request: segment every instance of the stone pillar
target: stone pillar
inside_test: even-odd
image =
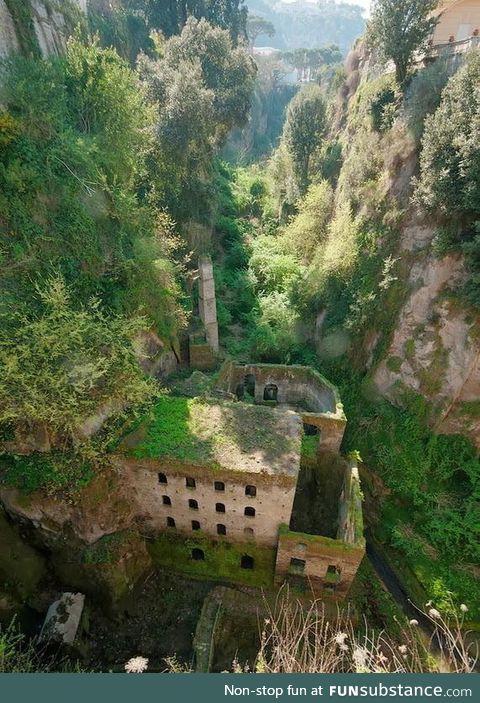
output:
[[[210,257],[205,256],[200,258],[199,263],[199,314],[205,328],[207,341],[214,352],[218,352],[219,348],[219,342],[216,303],[215,287],[212,262]]]

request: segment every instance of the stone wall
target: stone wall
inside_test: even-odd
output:
[[[199,313],[205,329],[206,339],[213,351],[217,353],[219,349],[219,342],[216,303],[215,285],[212,262],[210,257],[200,257],[199,266]]]
[[[364,544],[363,531],[362,497],[358,467],[356,463],[350,462],[345,472],[345,476],[343,489],[339,503],[339,526],[337,535],[337,539],[349,544],[362,546]]]
[[[131,488],[131,501],[137,505],[138,517],[149,531],[174,531],[193,536],[192,521],[197,521],[203,534],[213,537],[218,537],[217,525],[224,525],[227,539],[240,542],[249,539],[266,546],[277,546],[279,524],[290,521],[296,487],[296,477],[269,476],[247,472],[232,472],[194,466],[169,464],[148,460],[119,459],[120,469]],[[246,486],[255,486],[256,496],[246,495]],[[255,509],[255,516],[246,516],[244,512],[246,507]],[[195,480],[195,487],[187,487],[186,482],[187,477]],[[225,507],[225,513],[215,511],[217,502]],[[168,517],[175,519],[175,527],[168,527],[167,522]],[[215,490],[215,482],[224,483],[224,490]],[[164,473],[167,483],[159,483],[159,473]],[[198,509],[189,507],[189,500],[197,501]],[[163,495],[170,499],[171,505],[163,503]]]
[[[210,344],[206,340],[202,341],[196,335],[192,334],[189,338],[189,364],[191,368],[198,370],[210,370],[215,368],[217,364],[217,358]]]
[[[339,525],[336,540],[328,537],[291,531],[285,525],[280,528],[276,566],[275,582],[278,586],[286,579],[292,578],[302,579],[308,582],[313,592],[322,597],[326,595],[342,600],[347,594],[365,553],[365,543],[363,532],[362,499],[358,469],[354,462],[350,462],[345,471],[343,488],[339,501]]]
[[[304,423],[318,427],[321,433],[320,446],[322,450],[339,451],[347,422],[337,389],[315,370],[305,366],[296,366],[260,364],[241,366],[227,360],[221,369],[216,386],[221,390],[237,394],[240,398],[249,385],[254,386],[254,398],[256,403],[272,402],[290,406],[298,411]],[[274,389],[275,400],[271,401],[268,395],[268,389]]]
[[[19,51],[20,47],[13,19],[4,0],[0,0],[0,57],[8,56],[10,54]]]
[[[275,580],[275,584],[279,586],[286,580],[292,577],[306,580],[315,594],[322,597],[329,596],[339,600],[345,598],[365,553],[364,547],[346,544],[340,541],[320,536],[291,532],[285,526],[280,532],[277,555]]]

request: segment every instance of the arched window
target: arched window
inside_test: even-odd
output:
[[[190,509],[198,510],[198,503],[197,501],[193,499],[189,499],[188,504]]]
[[[255,512],[256,514],[255,508],[248,506],[249,507],[245,507],[244,514],[246,516],[251,517],[255,517]]]
[[[252,497],[256,497],[257,491],[256,486],[252,485],[247,485],[245,489],[245,495]]]
[[[217,534],[220,535],[226,535],[226,526],[223,524],[217,524]]]
[[[221,513],[226,513],[225,506],[223,503],[216,503],[215,509],[216,507],[216,512]]]
[[[203,550],[198,548],[193,548],[191,552],[191,556],[192,560],[200,561],[205,559],[205,556]]]
[[[162,484],[167,484],[167,478],[165,473],[159,472],[158,475],[158,482]]]
[[[267,401],[272,401],[276,402],[278,399],[278,387],[274,384],[268,384],[265,386],[264,393],[264,400]]]
[[[220,492],[224,492],[225,490],[225,483],[221,481],[215,481],[214,483],[214,487],[215,491]]]
[[[171,500],[169,496],[165,495],[162,496],[162,501],[164,505],[171,506]]]
[[[200,522],[196,521],[197,520],[192,520],[191,524],[192,526],[192,530],[195,531],[200,530]]]
[[[240,565],[242,569],[253,569],[254,567],[254,558],[248,555],[244,555],[241,557],[241,561]]]
[[[197,487],[196,486],[196,482],[194,478],[190,477],[186,477],[186,487],[193,488]]]
[[[176,526],[175,521],[173,517],[167,517],[166,522],[166,523],[168,527],[175,528]]]
[[[244,534],[247,538],[251,538],[254,536],[254,532],[253,528],[249,527],[245,527],[244,530]]]

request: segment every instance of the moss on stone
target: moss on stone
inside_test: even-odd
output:
[[[461,413],[469,416],[470,417],[476,418],[480,417],[480,401],[466,401],[461,403],[460,408]]]
[[[411,358],[414,357],[415,353],[415,340],[411,338],[405,341],[404,348],[405,354],[407,358]]]
[[[273,582],[276,552],[273,548],[257,546],[254,542],[234,543],[225,540],[214,540],[198,531],[194,537],[187,538],[183,535],[175,534],[161,534],[148,544],[148,548],[153,561],[156,565],[168,568],[195,578],[223,581],[247,585],[255,587],[270,587]],[[254,559],[254,569],[241,568],[241,557],[247,555]],[[204,560],[193,560],[192,555],[192,549],[201,549],[204,554]]]
[[[231,402],[211,402],[204,399],[167,396],[161,398],[151,412],[142,422],[135,432],[126,437],[120,447],[138,459],[169,459],[188,464],[207,466],[218,469],[239,470],[295,475],[298,469],[301,440],[301,420],[295,415],[257,406],[252,406]]]
[[[388,369],[389,370],[395,373],[399,373],[402,365],[403,363],[403,359],[399,357],[395,356],[390,356],[387,360],[386,365]]]

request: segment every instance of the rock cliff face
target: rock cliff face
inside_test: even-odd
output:
[[[67,37],[81,18],[87,11],[87,0],[0,0],[0,58],[16,52],[29,53],[34,50],[44,56],[61,53],[64,48]]]
[[[468,435],[480,450],[480,315],[458,304],[449,294],[464,279],[465,271],[461,257],[450,255],[439,259],[432,250],[432,242],[436,228],[421,222],[415,213],[407,222],[403,229],[399,255],[411,255],[412,262],[407,285],[409,291],[397,318],[394,335],[387,353],[374,372],[373,379],[376,387],[382,395],[392,400],[398,399],[400,391],[406,388],[422,395],[433,405],[432,423],[437,431],[445,433],[460,433]]]

